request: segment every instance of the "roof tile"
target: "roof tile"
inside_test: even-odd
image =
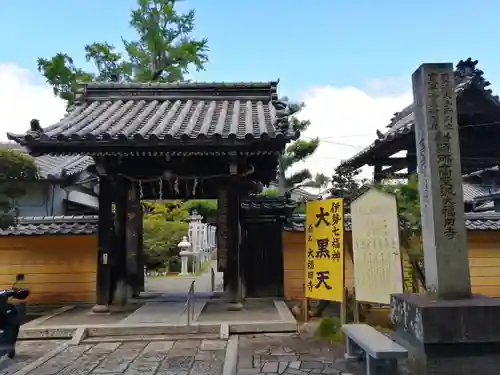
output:
[[[41,178],[45,179],[50,177],[53,178],[59,178],[72,175],[81,172],[94,163],[92,157],[79,155],[66,156],[62,155],[57,156],[47,155],[43,155],[34,157],[35,163],[38,168]],[[29,152],[23,147],[15,143],[0,143],[0,148],[5,148],[14,149],[25,153]]]
[[[94,215],[92,216],[55,216],[33,217],[21,217],[17,218],[17,224],[6,229],[0,229],[0,236],[31,236],[54,235],[89,235],[97,233],[98,215]]]
[[[495,212],[491,213],[474,212],[465,214],[465,225],[467,229],[471,231],[500,230],[500,213]],[[304,232],[305,230],[305,215],[295,215],[292,219],[287,222],[284,229],[287,231]],[[351,217],[349,214],[345,216],[344,225],[344,230],[349,233],[352,229],[351,222]]]
[[[276,138],[291,139],[299,135],[289,126],[286,104],[278,101],[277,92],[277,82],[265,83],[241,83],[237,84],[221,83],[132,84],[108,83],[88,84],[84,85],[75,106],[60,122],[48,127],[42,132],[30,131],[23,135],[8,134],[8,138],[23,144],[35,142],[52,143],[64,141],[114,143],[128,140],[165,143],[204,140],[213,137],[232,140],[242,140]]]

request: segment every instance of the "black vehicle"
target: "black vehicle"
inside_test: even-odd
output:
[[[19,273],[16,277],[16,281],[10,289],[0,290],[0,357],[6,355],[10,358],[14,358],[16,354],[15,346],[18,336],[20,326],[23,322],[25,317],[25,308],[19,309],[16,304],[11,302],[11,299],[23,300],[27,298],[30,293],[28,289],[24,288],[18,288],[15,286],[17,282],[24,280],[24,275]]]

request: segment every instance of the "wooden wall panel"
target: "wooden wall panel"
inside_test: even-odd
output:
[[[293,232],[283,231],[283,253],[284,275],[284,290],[285,298],[291,300],[299,300],[304,298],[305,294],[305,233]]]
[[[9,288],[15,279],[15,275],[21,273],[25,274],[25,281],[17,284],[21,287],[29,287],[31,294],[27,301],[34,304],[61,304],[67,302],[95,302],[95,289],[97,246],[97,237],[86,235],[66,236],[34,236],[0,237],[0,288]]]
[[[469,255],[469,259],[472,290],[473,293],[483,294],[494,297],[500,297],[500,231],[493,231],[485,232],[477,231],[468,233]]]

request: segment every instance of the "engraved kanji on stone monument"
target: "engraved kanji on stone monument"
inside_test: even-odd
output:
[[[458,127],[457,122],[455,85],[452,64],[423,64],[412,76],[413,86],[416,140],[424,251],[425,270],[427,289],[441,298],[460,298],[470,296],[470,283],[467,244],[465,228]]]

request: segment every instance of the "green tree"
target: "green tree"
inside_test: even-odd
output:
[[[162,269],[166,268],[169,263],[178,263],[179,253],[178,243],[182,240],[182,237],[187,235],[188,231],[188,223],[180,221],[166,221],[161,216],[144,214],[143,231],[143,242],[145,258],[145,265],[147,269],[154,270]]]
[[[314,182],[319,180],[313,179],[311,172],[307,169],[303,169],[292,174],[286,178],[286,172],[295,164],[306,159],[315,152],[319,145],[319,138],[307,139],[299,139],[289,145],[280,158],[280,172],[278,178],[279,186],[281,191],[288,190],[294,187],[302,186],[319,187],[314,185]],[[290,125],[296,130],[303,132],[310,126],[310,120],[300,120],[297,116],[306,105],[303,103],[290,102],[287,97],[283,97],[281,100],[288,103],[290,114]]]
[[[366,179],[359,179],[360,170],[338,169],[332,177],[331,184],[332,186],[330,190],[332,197],[344,198],[344,209],[346,213],[350,213],[350,204],[371,186]]]
[[[172,200],[167,200],[163,201],[143,201],[142,203],[145,215],[145,217],[152,217],[159,218],[164,221],[187,221],[189,216],[188,212],[183,206],[182,201]]]
[[[123,47],[120,51],[114,46],[106,42],[95,42],[84,46],[86,60],[94,65],[96,71],[86,71],[76,66],[72,57],[64,53],[59,53],[50,58],[38,58],[38,69],[53,88],[54,94],[67,101],[68,105],[73,104],[75,97],[75,93],[81,82],[104,81],[146,82],[151,81],[167,82],[182,81],[192,66],[198,70],[202,70],[208,60],[208,42],[206,38],[198,39],[191,36],[195,23],[195,11],[191,10],[185,13],[180,13],[176,10],[176,6],[181,0],[137,0],[137,8],[131,12],[130,26],[137,32],[137,37],[133,40],[126,40],[122,38]]]
[[[15,207],[15,200],[23,196],[26,192],[26,184],[30,181],[37,180],[39,177],[38,170],[32,157],[19,151],[6,148],[0,148],[0,229],[6,228],[14,223]]]
[[[210,217],[213,217],[217,212],[217,200],[198,200],[188,200],[182,203],[182,209],[191,214],[194,210],[206,220]]]
[[[406,181],[402,182],[393,182],[397,180],[388,180],[388,182],[377,185],[382,190],[394,194],[397,200],[399,217],[401,228],[401,246],[408,255],[410,263],[415,271],[413,275],[422,286],[426,286],[425,279],[425,274],[423,254],[423,247],[421,221],[420,202],[418,179],[417,175],[410,175]]]

